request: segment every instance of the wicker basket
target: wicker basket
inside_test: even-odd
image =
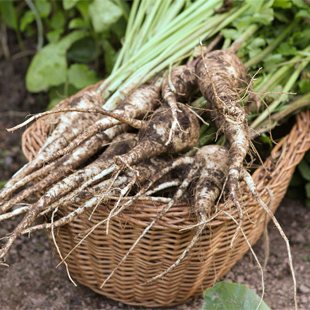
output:
[[[205,289],[211,286],[231,268],[248,250],[248,245],[240,235],[236,241],[233,249],[229,250],[230,242],[235,232],[236,224],[227,216],[219,216],[211,222],[191,252],[181,264],[163,278],[146,285],[141,285],[146,281],[162,272],[177,260],[190,241],[194,234],[194,230],[178,231],[184,227],[198,222],[189,205],[183,204],[176,205],[151,229],[103,288],[98,288],[125,254],[143,230],[158,213],[163,206],[155,203],[141,202],[131,207],[120,216],[111,220],[109,234],[106,235],[105,225],[99,226],[67,259],[71,275],[79,282],[97,292],[119,301],[129,304],[151,307],[176,305],[183,302],[193,296],[202,294]],[[274,194],[270,208],[274,213],[285,194],[292,175],[296,166],[310,146],[310,114],[308,110],[298,115],[294,126],[289,135],[284,138],[276,146],[262,168],[256,170],[253,177],[263,200],[268,204],[270,200],[268,188]],[[57,233],[57,243],[64,257],[80,240],[82,233],[92,227],[108,215],[107,206],[101,205],[89,222],[89,213],[84,214],[73,222],[59,229]],[[243,228],[252,245],[257,241],[263,232],[265,213],[253,199],[245,185],[241,184],[242,202],[246,207],[246,213]],[[24,149],[33,149],[37,151],[40,144],[38,140],[34,141],[32,137],[39,136],[44,140],[49,129],[41,130],[38,121],[27,130],[23,137],[23,143]],[[72,211],[78,206],[62,207],[63,216]],[[230,213],[237,218],[236,208],[231,208]],[[28,159],[32,158],[29,153],[25,153]]]

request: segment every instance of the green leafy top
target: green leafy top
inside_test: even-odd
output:
[[[206,290],[204,294],[203,310],[270,310],[270,309],[261,298],[245,285],[234,283],[225,282],[223,281]]]

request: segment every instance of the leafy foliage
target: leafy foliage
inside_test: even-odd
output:
[[[263,310],[270,310],[263,300],[258,309],[257,308],[261,300],[261,298],[250,289],[246,286],[241,284],[235,283],[231,283],[223,281],[206,290],[204,294],[203,310],[247,310],[252,309]]]
[[[68,72],[68,68],[66,56],[66,52],[73,43],[87,36],[87,32],[81,31],[72,32],[62,39],[55,43],[51,43],[47,45],[35,55],[31,63],[27,72],[26,79],[26,83],[27,89],[33,92],[38,92],[42,91],[47,90],[52,86],[57,86],[66,82]]]
[[[290,183],[290,186],[287,193],[287,196],[291,198],[303,200],[308,208],[309,206],[310,208],[310,151],[308,151],[301,162],[300,163],[297,168]]]
[[[54,1],[50,0],[26,0],[23,6],[13,1],[0,1],[0,7],[1,19],[7,27],[15,30],[22,48],[22,38],[38,36],[38,41],[44,42],[44,46],[38,45],[38,51],[32,61],[27,72],[26,83],[27,89],[31,92],[49,91],[53,100],[49,107],[52,108],[55,103],[70,95],[68,90],[73,87],[77,91],[96,82],[106,74],[109,74],[113,67],[117,51],[121,45],[120,41],[125,32],[129,9],[127,2],[110,0],[91,0],[87,1],[73,0]],[[57,100],[54,94],[61,89]],[[106,62],[103,69],[101,58]]]

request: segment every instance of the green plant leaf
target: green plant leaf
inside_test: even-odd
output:
[[[306,194],[307,198],[310,198],[310,182],[309,182],[308,183],[307,182],[305,186]]]
[[[297,31],[293,33],[291,37],[288,41],[291,44],[302,49],[306,48],[309,45],[310,41],[310,29],[306,29],[301,32],[302,31]]]
[[[263,134],[259,137],[261,138],[259,139],[262,143],[269,144],[270,148],[271,151],[273,145],[272,144],[271,138],[265,134]]]
[[[74,7],[79,0],[63,0],[63,6],[65,10],[68,10]]]
[[[111,0],[94,0],[94,1],[89,7],[89,12],[93,26],[95,31],[99,33],[101,32],[108,31],[111,25],[117,21],[122,15],[122,11],[120,7],[117,5]]]
[[[100,80],[96,77],[96,73],[94,70],[90,70],[88,66],[84,64],[75,64],[71,65],[68,71],[68,82],[74,86],[75,88],[80,89],[84,88],[90,85],[92,85],[98,82]]]
[[[282,54],[278,53],[279,54],[270,54],[263,60],[264,62],[264,66],[266,67],[277,64],[285,60]]]
[[[293,46],[287,42],[282,42],[278,48],[277,51],[281,54],[285,56],[292,55],[296,55],[297,51],[296,47]]]
[[[204,294],[203,310],[255,310],[260,302],[260,297],[251,290],[247,286],[235,283],[231,283],[223,281],[206,290]],[[263,300],[258,310],[270,310]]]
[[[81,28],[85,27],[85,23],[83,19],[81,18],[76,18],[72,19],[69,23],[68,28],[71,29]]]
[[[290,0],[275,0],[273,3],[273,7],[277,7],[285,9],[291,8],[292,6],[292,1]]]
[[[310,11],[309,9],[307,10],[300,10],[296,15],[296,17],[301,17],[310,18]]]
[[[93,1],[80,1],[76,4],[76,8],[78,9],[84,20],[85,21],[88,23],[90,19],[89,12],[89,7],[92,2]]]
[[[264,39],[260,37],[256,38],[253,40],[251,42],[248,46],[249,49],[253,49],[264,46],[266,43],[265,39]]]
[[[62,28],[60,29],[56,29],[51,31],[46,34],[46,36],[49,42],[51,43],[55,43],[59,41],[61,35],[64,31],[64,29]]]
[[[54,29],[60,29],[64,27],[66,22],[65,15],[59,9],[52,17],[50,22],[50,26]]]
[[[307,4],[304,0],[292,0],[292,1],[297,7],[302,8],[307,8],[308,5]]]
[[[308,163],[303,159],[299,164],[298,167],[298,169],[302,176],[305,180],[310,181],[310,167]]]
[[[309,81],[306,79],[301,79],[298,83],[299,89],[299,93],[304,94],[308,93],[309,91],[310,93],[310,81]]]
[[[66,52],[70,47],[73,43],[85,37],[89,36],[89,33],[85,31],[79,30],[72,32],[67,35],[59,41],[59,48],[64,52]]]
[[[52,86],[61,85],[59,84],[65,83],[67,75],[67,67],[66,52],[69,47],[76,41],[84,37],[89,34],[86,32],[80,31],[76,31],[69,34],[58,42],[56,43],[51,43],[42,48],[34,57],[28,69],[26,76],[26,85],[27,89],[31,92],[38,92],[48,90]]]
[[[265,9],[259,12],[254,14],[252,20],[252,22],[256,21],[254,22],[260,23],[264,25],[268,25],[273,21],[274,17],[274,13],[273,9],[269,8],[265,8]]]
[[[18,30],[18,25],[16,11],[13,5],[13,2],[11,1],[0,1],[0,8],[1,16],[6,25],[10,28],[15,29],[13,30]]]
[[[275,12],[274,13],[274,17],[280,21],[284,23],[289,23],[290,21],[290,19],[282,12],[277,11]]]
[[[238,30],[234,29],[224,29],[221,31],[224,37],[227,38],[234,40],[235,40],[240,36],[240,32]]]
[[[51,86],[58,85],[64,83],[66,79],[67,67],[67,63],[66,58],[64,54],[59,48],[59,43],[50,43],[41,49],[34,57],[28,69],[26,76],[26,86],[29,92],[38,92],[47,90]]]
[[[52,5],[49,1],[45,0],[36,0],[35,3],[36,8],[37,8],[40,15],[40,17],[46,18],[47,17],[50,15],[52,9]]]
[[[23,32],[29,24],[30,24],[35,20],[35,16],[33,12],[29,10],[25,12],[21,19],[20,24],[20,30]]]
[[[67,58],[74,62],[85,63],[90,62],[95,60],[97,56],[96,48],[96,44],[93,38],[88,36],[88,37],[83,38],[73,43],[71,47],[68,49],[67,54]]]
[[[254,48],[250,50],[249,53],[249,57],[250,59],[253,58],[258,55],[262,52],[262,49],[260,48]]]
[[[255,12],[259,11],[264,3],[264,0],[258,0],[254,1],[250,0],[246,0],[244,1],[248,3],[247,4],[251,5],[251,6],[254,10]]]

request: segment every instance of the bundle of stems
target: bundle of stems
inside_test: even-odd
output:
[[[231,9],[223,13],[217,14],[215,11],[223,6],[223,0],[209,0],[211,1],[198,0],[192,3],[184,0],[173,1],[169,0],[163,2],[147,0],[134,0],[129,18],[123,47],[120,51],[113,70],[111,74],[102,84],[99,88],[99,92],[106,101],[104,108],[110,110],[114,109],[134,89],[149,80],[157,74],[166,69],[169,65],[174,64],[187,57],[189,52],[199,43],[198,38],[205,40],[211,37],[235,20],[250,8],[250,4],[244,3],[239,7]]]

